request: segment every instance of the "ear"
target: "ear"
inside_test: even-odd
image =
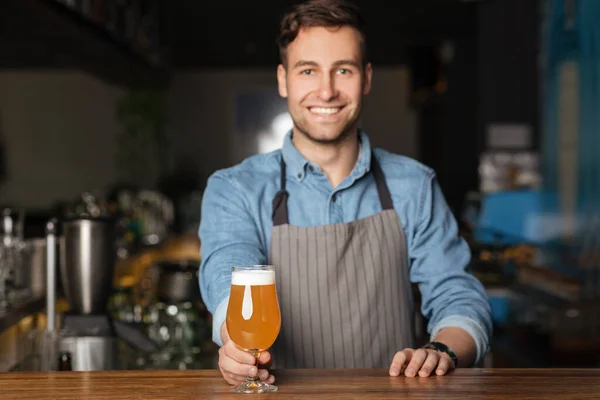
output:
[[[369,94],[370,90],[371,90],[372,78],[372,65],[373,64],[369,63],[365,66],[364,76],[363,93],[365,95]]]
[[[286,78],[287,74],[285,67],[281,64],[278,67],[277,71],[278,89],[280,96],[286,99],[288,95]]]

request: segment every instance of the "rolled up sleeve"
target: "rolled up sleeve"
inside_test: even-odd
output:
[[[483,285],[468,270],[471,254],[467,243],[459,236],[457,223],[446,202],[434,174],[432,172],[425,184],[420,197],[420,218],[409,241],[410,269],[411,282],[418,284],[422,300],[421,313],[429,320],[427,330],[433,337],[441,328],[452,327],[461,328],[471,335],[477,347],[477,362],[488,351],[492,330],[491,307]]]
[[[201,245],[201,261],[199,275],[199,282],[202,298],[208,310],[213,316],[213,339],[218,345],[222,345],[220,337],[220,328],[225,319],[228,298],[230,291],[232,267],[238,265],[265,264],[267,259],[260,241],[259,232],[254,221],[246,206],[244,197],[234,181],[224,171],[218,171],[209,178],[203,197],[199,233]]]

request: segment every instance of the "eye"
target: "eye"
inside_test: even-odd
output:
[[[338,70],[338,73],[342,75],[347,75],[351,73],[352,72],[348,69],[342,68]]]
[[[305,69],[300,72],[301,75],[311,75],[315,72],[313,70],[309,69]]]

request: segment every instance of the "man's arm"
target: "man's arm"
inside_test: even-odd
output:
[[[445,200],[433,172],[425,184],[421,198],[419,223],[415,228],[410,242],[411,280],[419,285],[422,299],[422,313],[429,321],[428,330],[431,334],[431,339],[445,344],[455,352],[460,366],[470,366],[481,358],[488,349],[492,330],[491,309],[487,295],[482,284],[466,270],[471,256],[469,247],[463,239],[458,236],[458,226]]]
[[[437,335],[433,339],[433,341],[443,343],[451,349],[456,355],[460,365],[465,365],[467,366],[472,365],[476,358],[477,354],[477,347],[471,335],[466,331],[460,328],[449,327],[440,330]]]
[[[265,264],[267,259],[260,240],[260,233],[246,205],[246,200],[243,195],[235,180],[224,171],[219,171],[209,178],[203,197],[199,233],[201,245],[201,263],[199,277],[201,294],[209,312],[213,315],[213,341],[222,347],[221,328],[225,320],[231,283],[232,267],[236,265]]]
[[[231,283],[232,267],[238,265],[265,264],[267,259],[255,221],[248,209],[242,190],[225,170],[213,174],[209,180],[203,197],[201,221],[199,231],[201,245],[200,288],[203,299],[208,309],[213,314],[213,341],[219,345],[219,368],[225,380],[233,386],[245,381],[248,376],[257,376],[268,383],[274,383],[274,378],[263,365],[256,366],[254,357],[238,348],[229,337],[225,322]],[[260,365],[270,362],[270,353],[263,352],[259,360]]]

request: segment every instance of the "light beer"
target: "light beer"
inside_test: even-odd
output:
[[[273,269],[267,270],[233,270],[232,277],[232,283],[226,321],[228,333],[235,344],[246,351],[263,351],[269,349],[274,343],[279,333],[281,321],[280,313],[275,284],[275,273]]]

